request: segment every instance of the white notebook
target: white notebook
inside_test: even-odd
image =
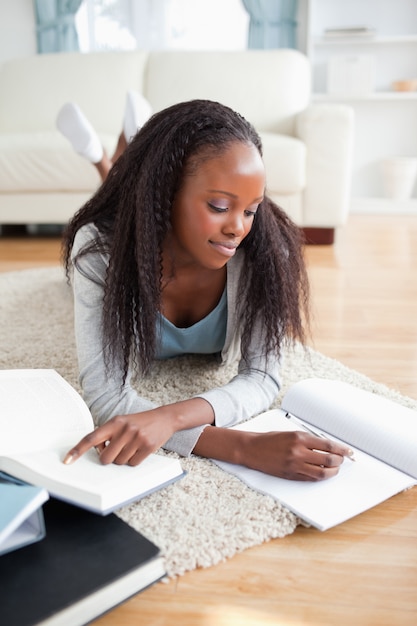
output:
[[[337,476],[320,482],[295,481],[274,477],[255,470],[223,462],[216,462],[220,467],[238,477],[254,489],[274,497],[305,521],[321,530],[325,530],[359,514],[417,483],[417,412],[391,401],[343,382],[320,379],[307,379],[292,386],[283,398],[282,409],[271,410],[234,427],[240,430],[258,432],[293,430],[303,429],[302,423],[329,437],[347,443],[354,450],[355,462],[345,459]],[[285,416],[287,412],[295,416],[298,421],[292,421]]]

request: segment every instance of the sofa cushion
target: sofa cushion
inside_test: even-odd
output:
[[[2,64],[0,76],[0,132],[23,132],[53,130],[57,114],[61,106],[68,101],[76,101],[98,131],[109,133],[120,132],[127,89],[142,90],[148,52],[141,51],[123,52],[116,52],[40,54],[29,57],[13,59]]]
[[[100,182],[99,176],[94,166],[73,151],[68,141],[56,131],[32,133],[8,133],[0,134],[0,192],[61,191],[94,191]],[[101,135],[100,139],[110,155],[115,147],[116,138],[110,135]]]
[[[263,157],[265,165],[267,180],[267,190],[274,194],[287,195],[298,193],[305,189],[306,181],[306,159],[307,153],[305,143],[296,138],[275,133],[260,133],[263,145]]]
[[[149,56],[144,89],[144,94],[150,102],[154,111],[160,110],[172,104],[193,99],[205,99],[216,100],[233,108],[247,118],[260,131],[293,134],[295,115],[307,106],[310,96],[310,68],[308,59],[301,53],[295,50],[275,50],[213,51],[166,51],[150,52]]]
[[[31,191],[94,191],[100,181],[95,168],[73,151],[68,141],[56,131],[33,133],[10,133],[0,134],[0,192]],[[268,189],[273,193],[286,195],[300,192],[305,188],[306,155],[305,144],[298,139],[273,133],[260,133],[263,144]],[[100,138],[107,152],[111,155],[116,143],[116,136],[100,134]]]

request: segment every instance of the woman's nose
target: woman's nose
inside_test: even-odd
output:
[[[240,236],[245,233],[244,216],[240,213],[231,211],[227,213],[227,219],[226,219],[223,227],[223,231],[229,235]]]

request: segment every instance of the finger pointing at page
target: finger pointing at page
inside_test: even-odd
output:
[[[140,413],[125,415],[119,415],[112,418],[107,422],[85,436],[68,452],[63,461],[67,465],[75,461],[90,449],[95,447],[100,456],[100,460],[104,464],[114,463],[118,464],[139,465],[145,458],[158,449],[171,437],[174,431],[173,422],[162,409],[155,409]]]
[[[63,461],[64,464],[68,465],[74,462],[91,448],[95,447],[100,455],[104,448],[108,445],[109,440],[100,427],[96,430],[91,432],[78,442],[78,444],[68,451]]]

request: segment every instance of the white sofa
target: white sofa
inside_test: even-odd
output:
[[[332,243],[335,228],[344,224],[347,215],[350,179],[353,130],[353,113],[350,107],[332,104],[310,104],[310,67],[307,58],[298,51],[281,49],[219,52],[191,51],[148,51],[46,54],[10,60],[0,65],[0,224],[64,224],[100,184],[95,168],[73,152],[68,141],[56,130],[55,121],[58,110],[68,100],[77,102],[95,127],[107,151],[112,154],[121,126],[127,89],[135,89],[143,93],[155,111],[177,102],[197,98],[218,100],[237,110],[255,125],[263,140],[268,192],[316,242]]]

